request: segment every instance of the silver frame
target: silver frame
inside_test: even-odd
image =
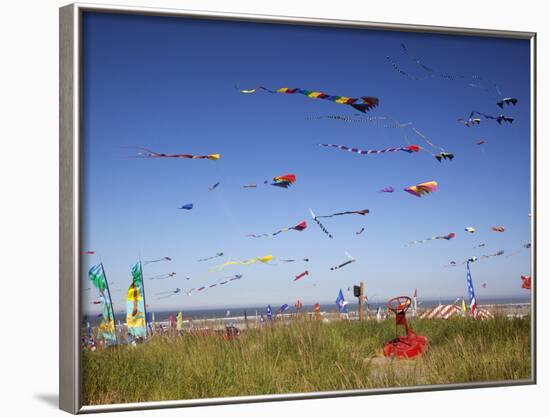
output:
[[[99,412],[260,402],[380,394],[536,384],[536,308],[537,304],[536,255],[536,47],[536,32],[527,32],[369,22],[217,12],[75,3],[60,8],[59,22],[60,26],[60,111],[59,222],[59,257],[60,276],[59,289],[60,302],[59,315],[60,334],[59,371],[59,408],[73,414]],[[325,392],[250,396],[134,403],[94,406],[82,406],[81,398],[80,357],[80,313],[81,227],[81,144],[81,79],[81,17],[85,12],[97,12],[190,18],[212,20],[240,21],[292,25],[301,25],[348,28],[376,29],[390,31],[413,32],[521,39],[530,40],[531,48],[531,205],[532,220],[531,227],[533,248],[531,258],[534,281],[531,308],[532,317],[531,346],[532,373],[531,378],[522,380],[420,386],[403,388],[363,389]]]

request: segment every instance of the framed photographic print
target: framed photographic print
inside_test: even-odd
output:
[[[535,160],[535,33],[124,7],[74,4],[60,10],[60,407],[73,413],[480,387],[535,384]]]

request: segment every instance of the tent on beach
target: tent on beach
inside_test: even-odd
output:
[[[462,316],[462,311],[460,307],[455,304],[439,305],[427,310],[420,315],[418,319],[449,319],[453,317],[458,317]],[[494,315],[488,310],[483,308],[477,308],[478,320],[494,319]]]

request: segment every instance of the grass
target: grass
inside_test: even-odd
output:
[[[513,380],[530,378],[530,320],[497,317],[493,320],[477,321],[460,319],[415,321],[412,325],[415,331],[428,337],[431,347],[423,357],[415,360],[391,360],[381,357],[383,342],[396,336],[393,321],[379,323],[375,321],[353,322],[342,321],[327,323],[312,321],[296,322],[289,326],[277,325],[245,331],[237,340],[227,341],[212,335],[187,335],[179,337],[154,337],[138,347],[120,346],[97,352],[83,352],[82,381],[84,405],[268,394],[299,393],[306,392],[472,382]]]

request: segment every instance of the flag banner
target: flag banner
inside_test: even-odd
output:
[[[347,306],[348,302],[346,301],[345,300],[341,288],[336,299],[336,304],[340,313],[347,313]]]
[[[89,270],[88,275],[94,287],[98,290],[99,296],[102,306],[102,320],[98,328],[98,339],[104,341],[108,344],[117,343],[116,332],[112,303],[109,290],[108,289],[108,284],[102,264],[92,266]]]
[[[272,313],[271,306],[269,305],[267,305],[266,310],[266,315],[269,321],[270,320],[271,322],[272,318]]]
[[[179,312],[176,317],[176,327],[177,331],[182,331],[183,329],[183,317],[182,312]]]
[[[143,293],[143,277],[141,263],[138,262],[132,266],[131,270],[132,278],[132,282],[127,293],[127,310],[126,321],[128,329],[128,333],[135,338],[146,338],[147,332],[146,326],[145,305]]]
[[[470,261],[468,261],[466,265],[467,267],[467,283],[470,302],[470,310],[472,315],[474,319],[477,319],[477,307],[475,294],[473,284],[472,275],[471,277],[470,266],[469,268]]]

